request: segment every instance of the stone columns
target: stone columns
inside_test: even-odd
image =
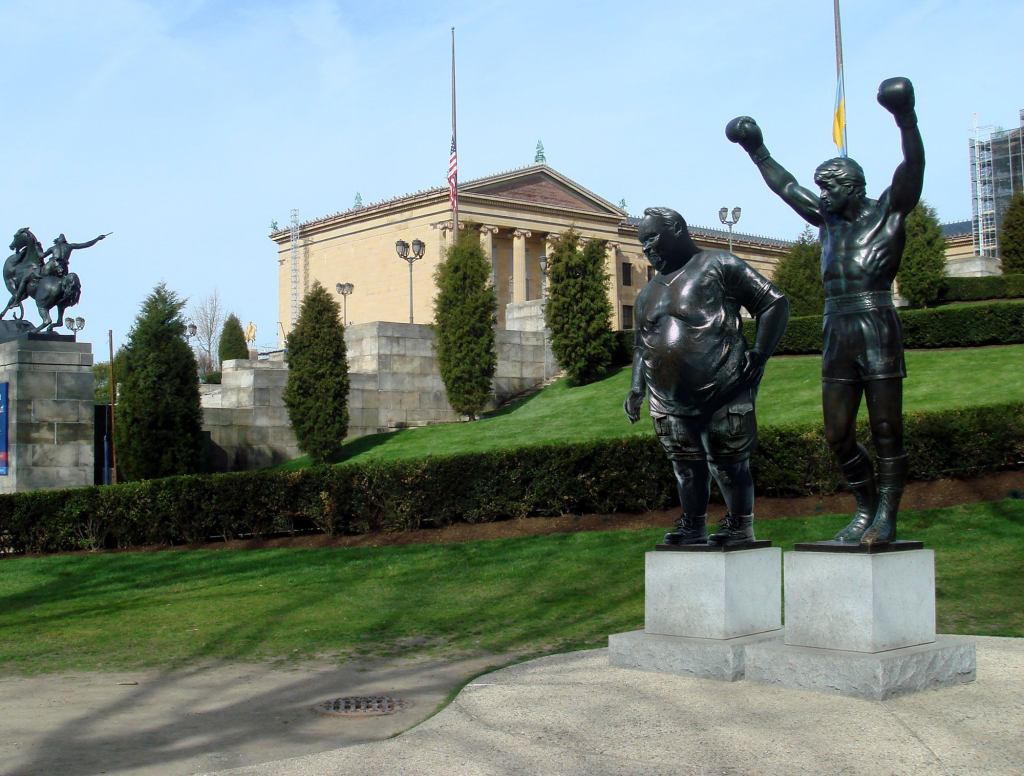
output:
[[[490,280],[492,287],[497,287],[497,273],[496,258],[494,250],[494,236],[498,231],[498,227],[487,225],[479,226],[481,246],[485,255],[489,260],[491,267],[491,273]]]
[[[516,229],[512,232],[513,240],[513,266],[512,277],[513,281],[512,296],[512,303],[519,303],[527,301],[527,272],[526,239],[533,234],[528,230]]]
[[[8,423],[9,474],[0,478],[0,492],[6,493],[36,490],[88,486],[94,482],[94,384],[91,344],[78,342],[70,335],[29,334],[0,345],[0,382],[8,382],[9,416],[1,421]]]
[[[622,326],[621,306],[618,292],[620,281],[617,263],[618,255],[618,247],[612,243],[608,243],[606,247],[605,270],[609,277],[608,296],[612,311],[611,325],[613,330],[620,330]]]

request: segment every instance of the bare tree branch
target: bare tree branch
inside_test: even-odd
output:
[[[218,368],[217,357],[217,348],[218,342],[225,318],[225,311],[221,304],[218,291],[214,289],[210,294],[200,299],[191,306],[189,313],[192,321],[196,326],[196,342],[197,360],[201,373],[214,371]]]

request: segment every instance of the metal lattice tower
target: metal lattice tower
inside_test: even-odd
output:
[[[298,209],[291,209],[290,239],[291,243],[290,263],[291,281],[291,302],[290,306],[291,314],[291,324],[293,329],[297,321],[299,312],[299,242],[300,230]]]

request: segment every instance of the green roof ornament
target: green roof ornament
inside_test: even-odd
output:
[[[538,139],[537,143],[534,162],[538,164],[546,163],[546,158],[542,141]]]
[[[353,209],[358,209],[363,207],[363,200],[361,196],[361,193],[357,191],[354,198]]]

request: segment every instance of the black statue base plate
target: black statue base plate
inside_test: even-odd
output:
[[[685,545],[659,544],[655,545],[655,551],[692,552],[726,552],[765,548],[766,547],[771,547],[772,543],[770,540],[756,540],[747,543],[730,545],[692,544]]]
[[[794,551],[809,552],[872,554],[924,549],[923,542],[919,541],[898,540],[886,543],[866,545],[840,542],[832,540],[806,543],[798,543],[794,545]]]
[[[26,339],[31,340],[57,341],[68,342],[75,342],[77,339],[75,334],[64,334],[53,332],[34,332],[29,332],[25,335]]]

